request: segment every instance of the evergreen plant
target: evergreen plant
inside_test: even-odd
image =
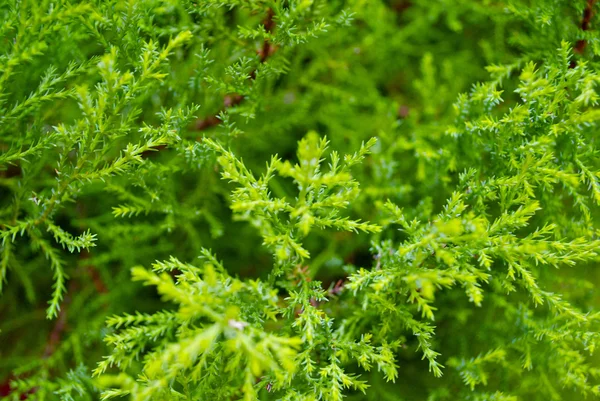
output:
[[[528,401],[600,399],[600,93],[600,2],[585,0],[0,0],[0,397],[8,400],[267,401],[416,400]]]

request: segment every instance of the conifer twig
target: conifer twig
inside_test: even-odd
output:
[[[77,285],[77,281],[73,279],[69,282],[69,287],[62,306],[59,312],[58,317],[48,339],[44,353],[44,357],[47,358],[54,353],[60,342],[63,334],[67,326],[67,316],[68,308],[71,302],[73,293],[76,289]],[[89,275],[96,290],[100,294],[104,294],[108,292],[107,286],[103,281],[95,266],[88,264],[77,269],[84,271]],[[79,259],[82,261],[88,260],[90,256],[88,249],[83,249],[79,254]],[[77,209],[80,218],[84,217],[84,210],[81,206]]]
[[[239,105],[243,101],[244,97],[238,94],[232,94],[224,96],[223,107],[216,113],[196,121],[195,126],[195,130],[202,131],[220,124],[221,121],[218,117],[220,113],[231,107]],[[261,64],[266,62],[270,55],[274,54],[275,48],[268,39],[265,39],[262,47],[258,52]],[[270,33],[275,29],[274,12],[270,7],[263,22],[266,31]],[[256,70],[250,71],[250,79],[253,80],[256,78]]]
[[[75,289],[76,285],[74,280],[72,280],[69,285],[69,288],[67,293],[55,324],[48,338],[44,352],[44,358],[49,358],[56,350],[62,338],[62,336],[67,326],[67,317],[68,307],[71,301],[72,293]]]

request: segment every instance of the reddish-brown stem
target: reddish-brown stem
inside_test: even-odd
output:
[[[229,95],[225,96],[223,104],[223,108],[218,113],[196,121],[195,128],[200,131],[210,128],[219,124],[220,124],[221,120],[217,117],[220,113],[230,107],[238,105],[243,101],[243,96],[235,94],[236,95]],[[254,70],[251,75],[254,74]]]
[[[244,98],[238,94],[231,94],[224,97],[223,107],[216,113],[196,121],[194,125],[195,130],[202,131],[220,124],[222,121],[218,118],[219,114],[229,108],[240,104]],[[261,48],[258,53],[261,64],[265,62],[276,50],[269,40],[265,39]],[[263,22],[265,29],[269,34],[275,29],[274,13],[272,9],[268,9],[267,14]],[[250,71],[250,79],[253,80],[256,78],[256,70]]]
[[[391,3],[391,7],[395,12],[400,14],[410,7],[412,5],[410,1],[402,0],[398,0],[400,1],[394,1]]]
[[[591,21],[593,17],[594,11],[594,5],[596,0],[587,0],[586,7],[584,10],[582,19],[581,26],[582,31],[587,31],[590,29]],[[575,54],[583,54],[587,44],[586,40],[582,39],[576,42],[576,44],[573,49]],[[577,64],[575,60],[572,60],[569,68],[574,68]]]
[[[269,40],[265,39],[260,53],[260,63],[264,63],[270,55],[274,49]],[[273,32],[275,26],[274,17],[274,13],[272,9],[269,9],[263,23],[265,30],[269,33]]]
[[[89,275],[96,290],[99,294],[103,294],[108,293],[108,289],[106,285],[102,279],[96,267],[91,264],[84,266],[83,268],[87,273]],[[89,259],[89,250],[83,250],[80,254],[80,259],[85,260]]]

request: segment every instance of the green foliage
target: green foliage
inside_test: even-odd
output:
[[[180,305],[177,313],[168,311],[148,314],[127,315],[108,319],[107,325],[121,330],[108,336],[104,340],[116,350],[94,371],[98,376],[114,365],[126,370],[148,349],[152,350],[143,357],[142,382],[137,384],[133,378],[125,382],[119,377],[119,383],[127,386],[118,390],[108,390],[103,395],[103,400],[130,393],[136,399],[186,399],[204,397],[217,398],[235,396],[240,387],[246,399],[256,399],[254,384],[265,370],[282,380],[296,368],[293,362],[300,339],[280,337],[264,330],[265,319],[273,319],[277,306],[277,293],[257,281],[244,282],[229,277],[221,265],[208,262],[200,269],[172,258],[169,262],[155,264],[152,272],[139,268],[133,268],[133,279],[156,287],[162,298]],[[180,389],[171,387],[167,384],[174,381],[181,385]],[[177,271],[176,282],[166,273]],[[237,372],[243,372],[238,381]],[[110,376],[103,381],[110,383]],[[207,254],[209,260],[216,260]]]
[[[599,4],[593,0],[386,0],[209,0],[108,0],[6,0],[0,4],[0,362],[0,396],[10,400],[276,400],[299,401],[384,400],[572,400],[600,398],[600,298],[600,163],[597,132],[600,126]]]
[[[309,252],[300,245],[300,240],[310,232],[313,227],[324,229],[331,228],[347,231],[379,232],[380,228],[376,225],[365,223],[339,216],[339,212],[344,209],[357,194],[358,184],[349,174],[350,167],[362,161],[374,144],[374,139],[362,145],[356,153],[345,155],[342,160],[336,151],[332,152],[328,172],[321,172],[322,157],[329,143],[326,139],[319,139],[316,133],[312,132],[299,142],[297,155],[299,163],[292,165],[289,161],[283,162],[274,155],[267,165],[265,173],[257,180],[241,161],[217,143],[209,139],[205,139],[206,146],[222,155],[216,160],[223,169],[221,177],[241,186],[231,193],[232,201],[230,206],[237,218],[249,221],[260,230],[264,245],[274,253],[277,264],[290,269],[310,256]],[[292,178],[298,187],[298,192],[293,205],[289,203],[283,198],[271,198],[268,185],[276,173],[285,178]],[[287,219],[279,214],[288,214]],[[281,268],[274,272],[280,273]]]

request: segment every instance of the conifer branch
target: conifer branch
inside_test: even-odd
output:
[[[223,107],[216,113],[196,121],[194,127],[196,131],[202,131],[220,124],[222,119],[218,118],[220,114],[225,112],[228,108],[237,106],[242,103],[244,97],[238,94],[232,94],[224,96]],[[275,48],[268,39],[265,39],[261,48],[258,53],[260,62],[261,64],[265,63],[270,56],[275,52]],[[264,29],[268,33],[272,33],[275,28],[274,12],[270,7],[263,22]],[[251,80],[256,79],[256,70],[252,70],[249,75]]]
[[[600,251],[600,164],[597,133],[600,126],[600,66],[582,57],[598,47],[600,32],[594,28],[596,1],[517,0],[441,2],[403,0],[350,2],[247,0],[173,1],[7,0],[0,8],[0,304],[0,397],[57,401],[126,399],[150,401],[221,400],[340,401],[344,399],[464,399],[484,401],[546,400],[600,397],[600,374],[594,354],[600,346],[600,304],[595,294]],[[216,100],[218,113],[198,120],[197,98]],[[227,136],[192,140],[189,135],[221,124]],[[234,116],[247,119],[243,138]]]
[[[50,333],[43,354],[44,358],[49,358],[56,350],[60,343],[64,333],[67,329],[68,309],[77,288],[77,284],[75,280],[71,280],[68,287],[67,294],[64,298],[59,311],[58,316]]]

